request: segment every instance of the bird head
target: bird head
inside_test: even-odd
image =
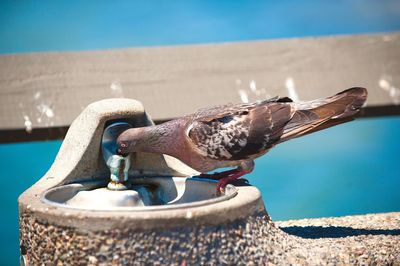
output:
[[[143,132],[142,128],[132,128],[125,131],[121,134],[118,136],[117,141],[118,149],[117,153],[124,155],[130,153],[139,151],[141,147],[143,136]]]

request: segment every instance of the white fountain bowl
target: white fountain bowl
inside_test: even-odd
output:
[[[208,205],[227,200],[233,198],[237,193],[237,188],[229,184],[222,195],[217,195],[216,190],[216,181],[207,179],[175,177],[142,177],[130,179],[131,189],[120,191],[110,190],[105,187],[107,183],[103,180],[95,181],[88,181],[64,185],[53,188],[45,192],[42,198],[43,202],[53,206],[68,208],[87,210],[116,211],[142,211],[151,210],[174,209]]]

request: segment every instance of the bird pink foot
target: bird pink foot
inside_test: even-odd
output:
[[[232,169],[234,170],[230,170],[213,174],[205,174],[199,175],[202,177],[211,179],[215,180],[219,180],[217,184],[216,191],[217,189],[217,194],[222,194],[227,184],[229,184],[246,174],[248,174],[248,172],[247,172],[242,169]]]

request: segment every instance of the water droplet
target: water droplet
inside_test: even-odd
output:
[[[26,132],[31,133],[32,131],[32,123],[30,119],[27,115],[24,115],[23,117],[25,121],[24,120],[24,124]]]
[[[111,92],[111,94],[115,97],[120,98],[124,97],[123,90],[121,83],[117,81],[113,81],[115,82],[112,82],[110,86]]]
[[[246,91],[241,89],[238,90],[238,91],[240,98],[243,103],[249,103],[248,95]]]
[[[249,84],[250,89],[252,92],[256,92],[257,91],[256,82],[253,80],[251,80]]]
[[[299,98],[297,93],[295,87],[294,81],[292,77],[288,77],[285,82],[286,89],[287,89],[289,97],[294,101],[296,102],[299,101]]]
[[[41,96],[41,92],[39,91],[35,93],[34,98],[36,100],[38,100]]]
[[[44,104],[40,104],[36,106],[39,112],[45,115],[49,118],[50,118],[54,117],[54,113],[53,111],[48,105]]]

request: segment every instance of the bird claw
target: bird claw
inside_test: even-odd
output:
[[[219,196],[225,194],[225,187],[229,184],[236,180],[247,173],[248,172],[246,172],[242,170],[236,170],[236,171],[228,173],[227,174],[227,175],[219,180],[217,186],[216,191],[217,189],[217,195]],[[224,172],[220,173],[223,174]]]
[[[221,196],[221,195],[225,194],[225,188],[227,184],[231,183],[239,178],[244,175],[248,173],[242,169],[238,168],[240,169],[234,169],[222,172],[218,172],[211,174],[202,174],[198,177],[205,178],[214,180],[218,180],[218,182],[216,188],[217,196]],[[243,180],[247,182],[249,181],[245,180]]]

